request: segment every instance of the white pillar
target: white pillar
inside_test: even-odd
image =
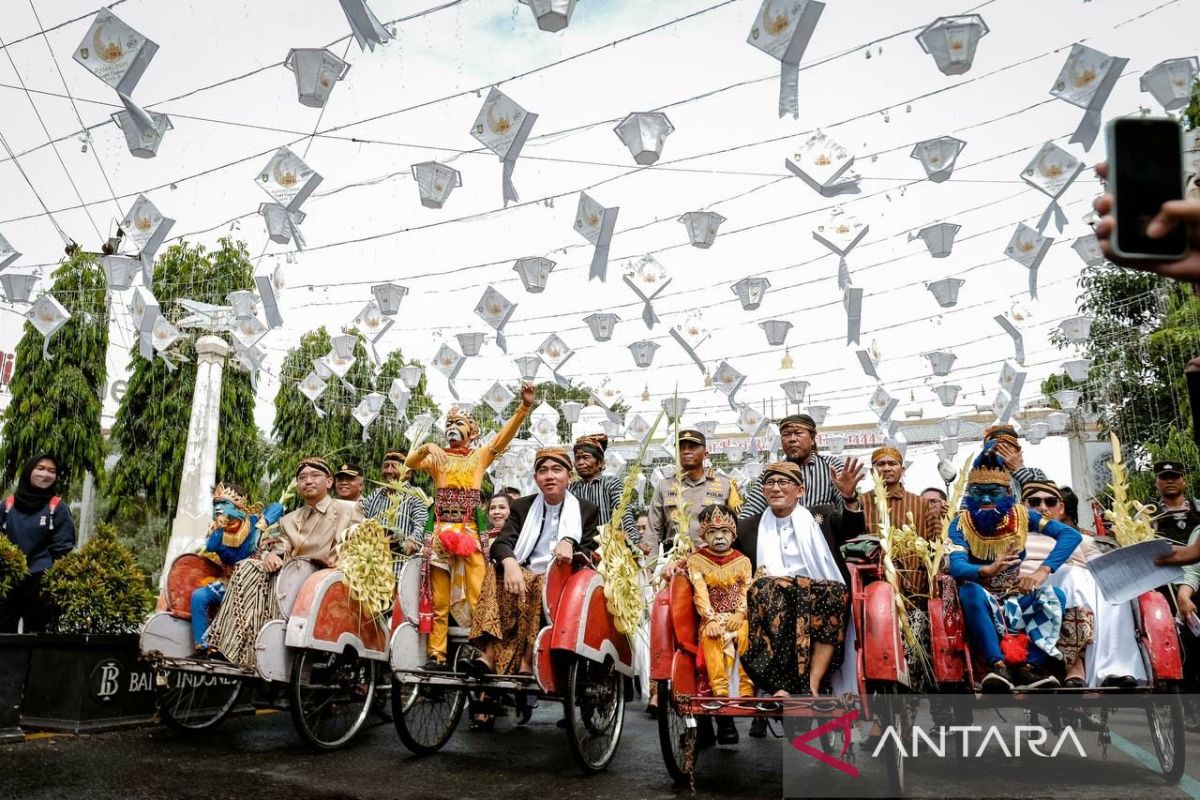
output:
[[[95,524],[95,507],[96,495],[94,478],[91,472],[86,472],[84,482],[78,518],[76,525],[76,547],[82,547],[90,537],[93,532]]]
[[[173,521],[160,586],[164,586],[168,567],[175,558],[184,553],[196,551],[202,547],[211,522],[212,512],[212,493],[216,479],[216,463],[224,362],[231,348],[220,336],[202,336],[196,341],[197,371],[176,515]]]

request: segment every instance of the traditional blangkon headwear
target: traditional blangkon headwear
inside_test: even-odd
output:
[[[779,421],[778,425],[781,435],[786,428],[794,426],[804,428],[815,434],[817,430],[816,423],[810,415],[804,414],[795,414],[786,416]]]
[[[310,467],[318,470],[324,473],[331,478],[333,477],[332,471],[325,459],[318,456],[311,456],[303,459],[298,463],[295,473],[297,475],[306,467]]]
[[[577,438],[573,447],[574,452],[578,453],[581,450],[590,453],[598,460],[604,460],[608,442],[608,438],[606,434],[602,433],[585,434]]]
[[[573,470],[573,463],[570,451],[564,447],[546,447],[538,450],[535,455],[534,464],[535,471],[545,460],[553,461],[562,465],[569,471]]]
[[[402,451],[388,451],[382,459],[382,463],[393,462],[397,462],[403,465],[407,458],[407,454]]]
[[[776,474],[791,480],[799,485],[803,485],[803,475],[799,465],[789,461],[782,461],[769,464],[765,467],[762,474],[762,478],[765,483],[769,475]]]
[[[886,457],[890,457],[903,466],[904,461],[904,457],[898,449],[892,446],[882,446],[873,451],[871,455],[871,463],[873,464],[882,458]]]
[[[1022,484],[1021,491],[1021,497],[1022,501],[1035,492],[1041,491],[1054,495],[1062,502],[1063,498],[1061,491],[1053,481],[1045,480],[1029,480]]]
[[[1028,530],[1028,512],[1023,505],[1016,503],[993,531],[982,531],[977,529],[969,509],[965,508],[959,514],[959,525],[972,555],[983,560],[994,560],[1010,552],[1019,552],[1024,549]],[[1011,485],[1011,476],[1004,466],[1003,459],[995,451],[994,444],[988,444],[976,458],[968,475],[968,485],[994,484],[1007,487]]]
[[[992,442],[1009,444],[1020,448],[1018,433],[1012,425],[995,425],[985,429],[983,437],[983,442],[985,446]]]
[[[218,483],[215,488],[213,494],[213,501],[227,500],[240,510],[245,512],[249,505],[249,499],[246,495],[239,492],[232,487],[224,483]]]
[[[454,420],[465,420],[468,424],[468,431],[467,438],[468,442],[478,439],[480,432],[480,427],[474,418],[460,410],[456,405],[447,412],[446,419],[447,426]]]

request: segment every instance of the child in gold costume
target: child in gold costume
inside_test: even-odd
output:
[[[700,533],[706,545],[687,557],[685,568],[693,590],[695,608],[702,623],[699,646],[713,696],[753,696],[754,690],[751,682],[744,673],[738,658],[746,649],[748,640],[747,593],[753,579],[751,561],[747,556],[732,549],[736,531],[736,515],[728,506],[718,504],[705,507],[699,514]]]

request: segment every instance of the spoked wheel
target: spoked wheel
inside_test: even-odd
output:
[[[1180,781],[1185,765],[1185,734],[1183,708],[1180,695],[1176,692],[1172,692],[1151,696],[1151,704],[1147,706],[1146,712],[1155,751],[1165,780],[1172,785]]]
[[[375,662],[348,655],[301,649],[294,654],[290,686],[290,706],[293,722],[298,733],[312,747],[323,750],[337,749],[348,743],[361,728],[370,712],[375,692]]]
[[[657,718],[660,746],[665,766],[673,781],[678,785],[689,785],[694,774],[698,749],[696,745],[696,727],[687,728],[686,721],[672,698],[670,684],[668,680],[658,680],[657,685],[657,694],[659,705],[659,712]]]
[[[438,751],[448,742],[456,727],[466,704],[466,692],[459,688],[424,685],[393,680],[392,691],[392,710],[397,734],[404,745],[413,753],[419,755],[430,755]]]
[[[237,680],[177,670],[166,671],[167,686],[159,691],[158,708],[164,723],[175,730],[193,732],[214,728],[230,714],[240,696],[241,682]]]
[[[890,726],[896,730],[901,741],[906,741],[909,734],[909,726],[907,722],[909,715],[905,696],[894,687],[888,687],[882,691],[873,692],[871,698],[871,709],[880,723],[885,729]],[[882,754],[887,776],[889,797],[901,797],[904,792],[904,754],[896,737],[885,737]]]
[[[625,709],[623,676],[612,667],[581,658],[576,658],[569,664],[566,695],[563,700],[569,743],[572,755],[580,769],[587,774],[598,773],[606,768],[616,753],[622,729]]]

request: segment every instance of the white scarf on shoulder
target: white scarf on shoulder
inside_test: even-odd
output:
[[[518,564],[523,564],[532,554],[541,536],[546,504],[543,495],[539,492],[531,506],[529,513],[525,519],[514,550],[514,554]],[[581,511],[578,499],[568,491],[564,498],[559,517],[556,543],[564,539],[572,539],[578,543],[582,543],[582,530]]]
[[[830,549],[820,526],[807,508],[798,504],[790,516],[803,567],[803,575],[810,578],[828,580],[845,583],[844,578]],[[782,549],[783,543],[778,519],[769,508],[762,516],[758,528],[757,553],[757,564],[765,570],[767,575],[775,577],[795,577],[785,566]]]

